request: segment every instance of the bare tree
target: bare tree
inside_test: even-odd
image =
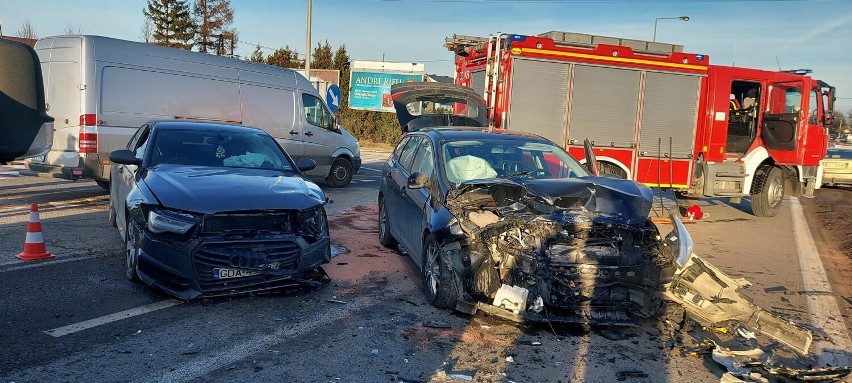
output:
[[[75,26],[69,23],[66,26],[63,33],[66,35],[82,35],[84,32],[81,25]]]
[[[21,27],[16,33],[16,37],[22,38],[33,39],[39,39],[36,33],[29,20],[26,20]]]
[[[149,16],[143,14],[144,22],[140,28],[140,32],[142,40],[146,43],[150,43],[152,38],[153,30],[153,22]],[[143,12],[144,14],[144,9]]]

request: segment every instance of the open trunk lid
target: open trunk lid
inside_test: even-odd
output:
[[[482,127],[488,126],[487,111],[484,99],[477,94],[473,89],[453,84],[425,82],[414,82],[412,83],[401,83],[392,85],[391,94],[399,123],[403,132],[415,131],[423,128],[453,126]]]

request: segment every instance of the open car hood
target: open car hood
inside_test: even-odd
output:
[[[426,82],[397,83],[391,86],[391,94],[399,123],[403,132],[415,131],[422,128],[431,127],[455,126],[484,127],[488,124],[486,115],[487,111],[484,99],[476,93],[473,89],[453,84]]]

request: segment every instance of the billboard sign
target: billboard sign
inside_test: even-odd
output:
[[[349,107],[355,109],[388,112],[394,112],[392,101],[390,97],[390,88],[392,84],[407,82],[422,82],[425,70],[424,64],[363,61],[353,61],[351,68],[349,103]]]

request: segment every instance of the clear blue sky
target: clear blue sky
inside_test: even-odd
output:
[[[596,0],[313,0],[313,43],[328,41],[335,48],[344,43],[352,60],[382,60],[425,63],[428,74],[452,75],[452,54],[442,47],[444,38],[454,33],[485,36],[499,32],[534,34],[555,30],[648,40],[652,39],[655,17],[690,16],[690,21],[659,20],[656,40],[684,45],[685,51],[710,55],[712,64],[772,69],[811,68],[813,75],[837,87],[839,94],[839,110],[845,113],[852,108],[852,0]],[[39,37],[61,34],[69,27],[86,33],[139,41],[146,0],[38,0],[26,1],[5,0],[0,3],[0,21],[4,35],[14,35],[27,19]],[[306,0],[231,0],[240,42],[235,53],[248,57],[256,44],[272,48],[287,46],[305,52]]]

